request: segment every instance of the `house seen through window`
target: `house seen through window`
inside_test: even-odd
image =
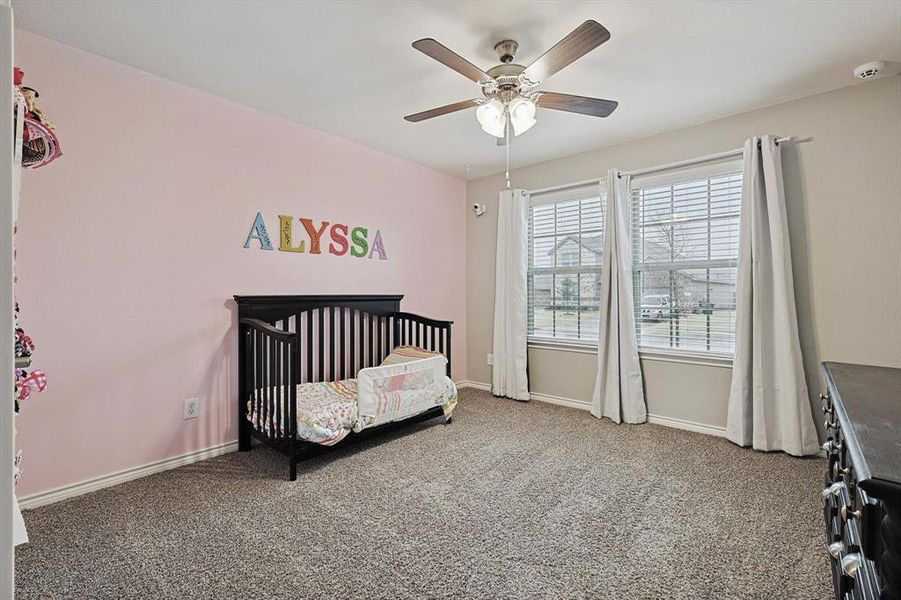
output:
[[[604,207],[599,184],[533,195],[529,216],[528,333],[531,338],[597,341],[599,327],[598,314],[600,299],[600,276],[603,241]]]
[[[636,331],[640,349],[660,349],[723,354],[734,354],[739,217],[742,179],[741,161],[731,161],[711,166],[674,171],[633,181],[631,209],[634,290]]]

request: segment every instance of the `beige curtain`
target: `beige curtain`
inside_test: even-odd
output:
[[[607,177],[607,201],[605,234],[601,281],[600,324],[598,348],[598,371],[592,403],[591,413],[598,418],[607,417],[615,422],[644,423],[647,419],[641,368],[638,354],[633,307],[632,257],[629,221],[630,209],[630,176],[611,169]]]
[[[498,217],[493,348],[492,391],[494,395],[525,401],[530,399],[527,372],[527,315],[528,227],[529,193],[523,190],[500,191]]]
[[[788,226],[782,172],[780,149],[771,136],[749,138],[745,144],[740,224],[735,353],[727,419],[727,438],[737,444],[767,451],[781,450],[793,455],[813,455],[819,451],[817,436],[812,417],[799,342]]]

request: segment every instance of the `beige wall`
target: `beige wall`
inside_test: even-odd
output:
[[[604,176],[608,168],[637,169],[738,148],[748,136],[768,133],[803,140],[783,146],[783,161],[801,339],[812,397],[819,393],[818,363],[825,360],[901,366],[901,77],[895,76],[675,131],[515,170],[511,175],[515,188],[534,189]],[[468,181],[468,201],[488,204],[488,212],[477,219],[470,210],[467,222],[467,267],[468,380],[490,383],[490,368],[485,361],[491,346],[498,190],[503,188],[503,174]],[[643,358],[649,413],[720,427],[725,425],[730,370],[721,366],[702,366]],[[595,355],[555,350],[529,349],[532,392],[585,401],[590,400],[595,374]]]

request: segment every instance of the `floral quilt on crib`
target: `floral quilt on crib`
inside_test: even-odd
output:
[[[357,398],[357,379],[347,379],[334,382],[304,383],[297,386],[297,434],[300,439],[324,445],[336,444],[352,431],[360,431],[369,425],[359,418]],[[457,387],[447,377],[445,394],[433,400],[432,406],[441,405],[446,419],[450,417],[457,402]],[[253,402],[249,400],[247,418],[258,428],[269,434],[268,423],[263,423]],[[287,409],[280,409],[279,414],[284,415]],[[283,423],[279,427],[283,432]]]

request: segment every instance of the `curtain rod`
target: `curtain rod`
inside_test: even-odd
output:
[[[594,184],[599,184],[604,178],[595,178],[593,179],[585,180],[566,184],[531,190],[529,190],[529,194],[540,194],[550,192],[558,191],[586,186]]]
[[[629,171],[623,171],[619,175],[627,174],[634,177],[669,170],[675,168],[708,162],[743,154],[744,148],[740,148],[692,159],[670,163],[654,167]],[[777,145],[791,141],[792,137],[788,136],[775,139]],[[758,148],[761,142],[758,141]]]
[[[632,176],[638,176],[667,170],[679,167],[702,163],[730,157],[735,155],[739,155],[743,153],[744,148],[739,148],[733,150],[691,159],[665,164],[663,165],[630,171],[624,171],[620,174],[628,174]],[[561,185],[529,190],[529,194],[540,194],[554,191],[558,191],[600,183],[604,178],[595,178]],[[775,141],[776,144],[788,143],[792,140],[791,136],[777,138]]]

